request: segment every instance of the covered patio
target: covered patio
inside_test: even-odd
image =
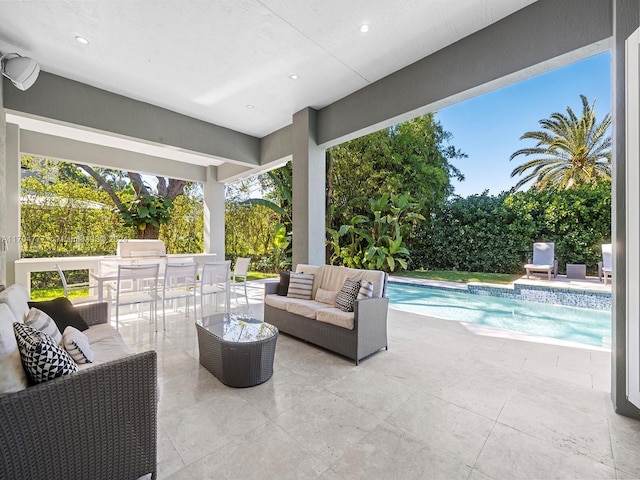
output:
[[[273,379],[255,389],[233,390],[223,386],[198,364],[194,323],[176,315],[165,333],[156,334],[145,320],[120,325],[125,339],[135,350],[157,349],[159,356],[159,478],[187,479],[219,477],[368,478],[393,476],[400,478],[640,478],[637,447],[640,419],[640,306],[638,302],[638,163],[637,125],[639,112],[637,53],[640,42],[640,6],[636,0],[493,0],[454,2],[329,2],[321,8],[276,1],[221,2],[220,10],[208,11],[204,3],[163,2],[157,10],[144,2],[131,2],[129,11],[120,2],[0,2],[0,52],[17,52],[38,61],[42,70],[36,83],[26,91],[17,90],[6,77],[0,84],[0,284],[14,283],[20,236],[19,184],[21,155],[29,154],[196,181],[204,184],[205,253],[224,257],[224,185],[293,161],[293,265],[325,263],[325,148],[609,49],[612,53],[613,183],[613,346],[611,354],[504,338],[460,324],[390,311],[389,349],[354,367],[343,359],[283,335],[279,342]],[[362,23],[382,32],[369,43],[357,30]],[[250,313],[261,316],[261,288],[255,288]],[[84,50],[72,37],[94,33],[88,44],[97,50]]]
[[[389,350],[373,355],[356,367],[347,359],[283,334],[278,339],[273,378],[260,386],[239,390],[224,386],[200,364],[194,323],[180,314],[170,317],[165,335],[157,336],[146,320],[134,319],[120,323],[125,340],[138,351],[157,350],[160,393],[158,454],[160,478],[177,479],[240,478],[286,478],[359,479],[382,478],[420,479],[427,478],[458,479],[553,478],[622,479],[640,476],[640,459],[636,453],[640,434],[638,421],[614,414],[610,404],[610,351],[554,345],[536,339],[505,335],[505,331],[479,328],[475,325],[424,317],[389,309]],[[233,310],[262,318],[262,282],[249,282],[249,306],[233,303]]]

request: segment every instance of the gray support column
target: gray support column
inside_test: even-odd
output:
[[[293,115],[292,137],[293,169],[293,199],[292,203],[293,213],[293,266],[302,263],[321,265],[325,263],[325,198],[326,170],[324,149],[318,146],[316,137],[317,125],[317,111],[311,108],[307,108]]]
[[[7,240],[6,259],[6,279],[7,285],[15,282],[15,267],[14,262],[19,259],[21,255],[20,242],[20,187],[21,165],[20,136],[21,132],[18,125],[8,123],[6,126],[6,159],[5,176],[6,180],[5,199],[4,234]]]
[[[638,245],[626,245],[626,190],[625,183],[626,161],[626,139],[625,135],[626,123],[625,68],[625,40],[640,26],[640,6],[638,0],[613,0],[612,82],[613,154],[614,163],[612,208],[614,251],[614,277],[612,282],[614,290],[613,301],[612,344],[612,379],[611,394],[616,413],[640,419],[640,411],[627,400],[626,389],[627,362],[626,309],[626,282],[627,274],[625,266],[626,251],[630,248],[638,248]]]
[[[204,221],[204,249],[205,253],[216,253],[218,261],[225,261],[225,185],[217,181],[217,171],[216,167],[211,166],[207,168],[207,179],[204,185],[203,207]]]
[[[6,285],[6,258],[5,247],[6,243],[5,239],[6,235],[5,228],[6,221],[5,219],[7,192],[6,191],[6,121],[5,112],[3,106],[3,84],[1,76],[0,78],[0,285]]]

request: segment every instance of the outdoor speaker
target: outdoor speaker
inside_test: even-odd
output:
[[[38,77],[40,70],[39,65],[31,58],[27,57],[23,57],[16,53],[11,53],[0,56],[0,72],[5,76],[19,89],[24,91],[32,86]]]

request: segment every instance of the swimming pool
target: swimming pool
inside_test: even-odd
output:
[[[391,308],[434,317],[478,324],[593,346],[611,348],[611,312],[533,302],[515,300],[507,298],[471,294],[463,291],[418,286],[390,282],[386,288]]]

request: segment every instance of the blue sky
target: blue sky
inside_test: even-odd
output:
[[[440,110],[436,117],[447,131],[453,134],[451,143],[469,156],[452,162],[466,177],[464,182],[454,181],[455,194],[463,196],[482,193],[486,189],[492,196],[508,190],[518,181],[518,177],[511,178],[510,174],[513,169],[531,157],[520,156],[509,162],[510,155],[518,149],[536,144],[530,140],[518,140],[524,132],[540,130],[538,121],[548,117],[554,112],[565,112],[568,105],[578,115],[583,111],[579,95],[584,94],[590,103],[595,99],[597,120],[601,121],[610,110],[610,53],[606,52],[501,89]]]

